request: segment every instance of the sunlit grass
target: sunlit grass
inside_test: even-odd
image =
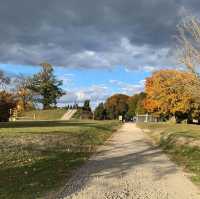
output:
[[[32,120],[30,119],[39,120],[58,120],[68,111],[65,109],[52,109],[48,110],[38,110],[28,111],[24,112],[19,115],[20,117],[24,117],[25,120]]]
[[[0,124],[0,198],[13,199],[29,199],[41,197],[51,191],[54,191],[64,185],[74,169],[84,163],[95,150],[96,146],[104,143],[104,141],[110,137],[113,131],[119,127],[119,123],[116,121],[97,122],[93,121],[76,121],[72,122],[54,121],[50,121],[48,122],[27,122],[5,123]]]
[[[181,166],[187,171],[193,174],[191,178],[195,183],[200,184],[200,130],[200,126],[196,125],[178,124],[156,123],[141,123],[137,125],[143,129],[147,129],[151,130],[147,132],[146,133],[151,136],[164,151],[170,155],[171,159]]]

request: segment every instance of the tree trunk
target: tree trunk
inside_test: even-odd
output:
[[[188,114],[187,122],[188,124],[192,124],[193,123],[193,119],[191,114]]]

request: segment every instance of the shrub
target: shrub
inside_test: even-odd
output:
[[[5,91],[1,91],[0,94],[0,122],[7,122],[9,120],[10,114],[10,109],[12,109],[16,107],[16,102],[17,104],[16,97],[12,94],[8,93]]]

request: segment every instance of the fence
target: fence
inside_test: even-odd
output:
[[[136,117],[136,122],[159,122],[159,118],[155,116],[147,114],[139,115],[139,113]]]

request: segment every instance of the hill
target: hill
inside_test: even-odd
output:
[[[52,109],[48,110],[35,110],[21,113],[19,116],[20,118],[18,119],[29,120],[57,120],[61,119],[61,117],[68,111],[65,109]]]

